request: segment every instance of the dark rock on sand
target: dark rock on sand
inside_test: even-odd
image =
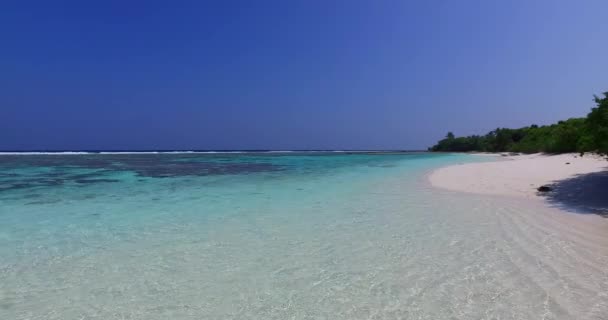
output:
[[[544,185],[539,187],[536,189],[540,192],[548,192],[552,190],[552,188],[550,186]]]

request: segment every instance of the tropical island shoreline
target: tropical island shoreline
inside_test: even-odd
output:
[[[451,132],[427,150],[434,152],[456,152],[488,156],[500,155],[501,161],[474,163],[441,168],[429,175],[430,182],[433,186],[451,190],[480,194],[516,197],[530,199],[540,199],[539,195],[554,207],[584,213],[592,213],[608,216],[608,198],[604,190],[608,190],[608,146],[608,92],[604,92],[602,96],[594,96],[595,107],[583,118],[572,118],[549,125],[539,126],[535,124],[520,128],[498,128],[483,135],[456,136]]]
[[[543,154],[536,154],[514,155],[502,153],[471,153],[476,155],[495,156],[497,161],[465,163],[438,168],[428,175],[428,180],[433,187],[454,191],[487,195],[494,195],[545,201],[550,205],[568,211],[574,211],[582,213],[608,214],[608,202],[603,191],[608,188],[608,163],[603,156],[595,154],[584,154],[568,153],[555,155]],[[539,192],[538,188],[543,186],[548,187],[548,192]]]

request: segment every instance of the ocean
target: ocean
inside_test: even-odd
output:
[[[558,212],[535,203],[432,189],[425,175],[441,166],[491,159],[474,155],[395,152],[372,153],[360,152],[249,152],[240,153],[158,153],[0,154],[0,319],[542,319],[608,319],[608,279],[604,257],[594,257],[593,247],[575,246],[577,235],[563,236],[565,228],[545,218]]]

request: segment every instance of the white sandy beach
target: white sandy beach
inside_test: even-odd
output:
[[[499,161],[455,165],[441,168],[431,173],[429,180],[433,186],[456,191],[485,194],[512,196],[530,198],[538,198],[536,189],[540,186],[554,183],[592,173],[600,173],[608,169],[608,161],[596,155],[589,154],[582,156],[572,154],[552,155],[535,154],[529,155],[521,155],[502,157],[497,154]]]
[[[561,315],[548,313],[541,317],[551,319],[605,319],[608,314],[608,280],[605,269],[608,258],[608,186],[608,161],[598,156],[586,155],[582,158],[576,154],[550,155],[534,154],[504,157],[497,154],[496,161],[454,165],[437,169],[428,176],[432,186],[441,189],[488,196],[471,207],[485,206],[483,210],[487,215],[500,221],[499,233],[505,236],[504,249],[510,257],[510,262],[516,264],[518,269],[528,280],[541,288],[549,302],[565,312]],[[550,185],[553,190],[541,196],[535,189],[542,185]],[[579,289],[591,295],[576,293]]]

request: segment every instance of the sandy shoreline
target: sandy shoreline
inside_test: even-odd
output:
[[[590,154],[582,156],[572,154],[550,155],[537,154],[527,155],[503,156],[498,161],[462,164],[443,167],[436,170],[429,175],[430,183],[435,187],[456,191],[490,195],[498,195],[550,201],[557,203],[561,201],[564,205],[583,206],[589,206],[589,213],[603,213],[604,209],[608,208],[608,200],[603,191],[608,185],[608,161],[599,156]],[[536,189],[542,185],[550,185],[555,189],[547,196],[540,197]]]

